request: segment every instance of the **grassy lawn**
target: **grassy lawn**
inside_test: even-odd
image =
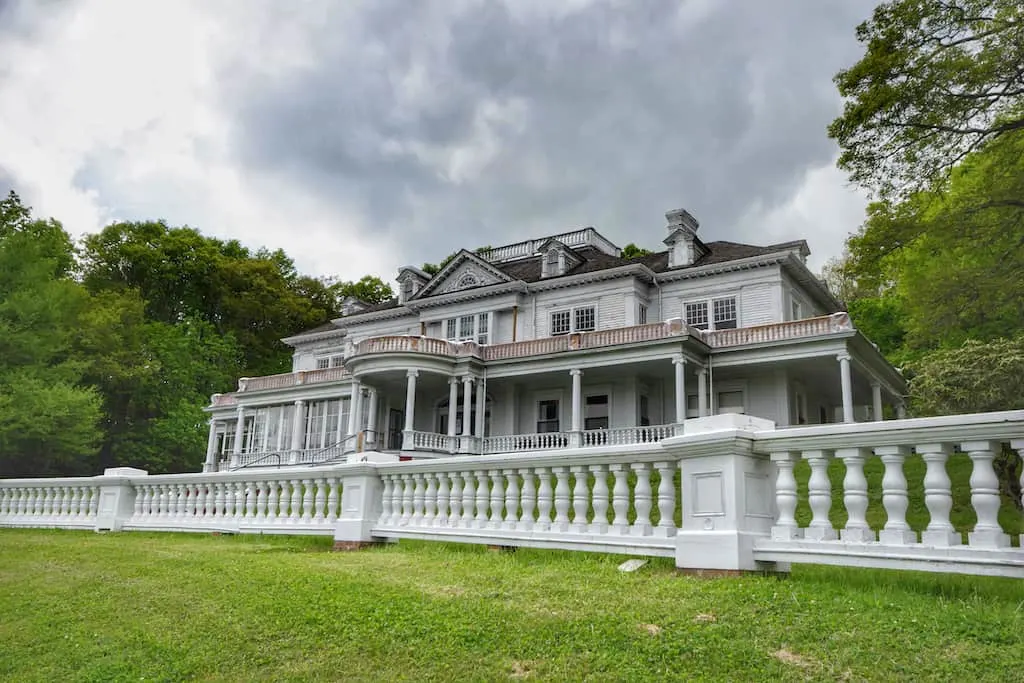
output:
[[[700,579],[675,575],[671,561],[655,561],[632,575],[615,570],[622,557],[526,550],[500,554],[476,547],[408,542],[354,553],[330,553],[328,539],[123,533],[101,535],[71,531],[0,530],[0,678],[11,681],[210,680],[477,680],[535,679],[654,680],[1020,680],[1024,635],[1024,584],[1008,580],[798,566],[789,578]]]

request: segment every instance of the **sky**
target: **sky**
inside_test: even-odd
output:
[[[370,272],[391,281],[401,265],[438,261],[457,248],[504,244],[592,225],[615,242],[662,250],[668,209],[685,208],[700,220],[700,238],[761,244],[807,238],[813,269],[842,251],[843,242],[862,222],[866,198],[834,165],[839,149],[824,131],[843,106],[831,78],[863,54],[853,32],[875,4],[859,0],[436,0],[0,0],[0,193],[13,187],[39,216],[54,216],[75,236],[98,231],[112,221],[160,219],[254,247],[283,248],[304,273],[353,279]]]

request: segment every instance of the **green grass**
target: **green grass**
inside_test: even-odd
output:
[[[1019,680],[1024,638],[1024,581],[798,566],[789,578],[758,577],[703,579],[675,575],[671,561],[655,561],[632,575],[615,570],[622,557],[527,550],[500,554],[477,547],[409,542],[352,553],[330,553],[328,539],[124,533],[100,535],[71,531],[0,530],[0,678],[11,681],[222,680],[575,680]]]

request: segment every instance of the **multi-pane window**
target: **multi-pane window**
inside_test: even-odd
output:
[[[537,433],[548,433],[560,431],[559,414],[559,400],[543,400],[538,402]]]
[[[642,325],[647,324],[648,320],[648,306],[642,303],[638,305],[637,318],[637,324]]]
[[[714,329],[732,329],[737,327],[737,320],[736,301],[735,297],[727,297],[713,300]]]
[[[551,314],[551,335],[555,336],[567,334],[571,331],[571,311],[558,311]]]
[[[603,429],[609,428],[609,396],[605,394],[603,395],[593,395],[585,397],[584,416],[584,430]]]
[[[684,304],[684,312],[686,324],[697,329],[708,329],[708,307],[707,302],[694,302]]]
[[[684,304],[684,316],[686,323],[692,327],[705,330],[728,329],[736,328],[738,323],[736,297],[723,297],[711,300],[688,302]]]
[[[574,331],[578,332],[585,331],[592,331],[596,329],[596,319],[595,308],[592,306],[574,309]]]
[[[568,310],[556,311],[551,314],[551,321],[550,332],[552,336],[562,335],[574,332],[592,331],[596,329],[596,310],[594,306],[582,306]]]
[[[795,298],[791,300],[791,320],[799,320],[803,318],[802,311],[801,302]]]
[[[480,313],[480,314],[461,316],[457,318],[447,319],[445,323],[445,336],[447,340],[455,342],[462,341],[474,341],[479,344],[490,344],[490,330],[491,326],[490,313]]]
[[[317,359],[317,369],[326,369],[330,367],[330,357],[322,357]]]

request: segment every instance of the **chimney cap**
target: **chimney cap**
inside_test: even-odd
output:
[[[667,228],[670,232],[680,228],[686,228],[696,233],[699,226],[697,219],[685,209],[677,208],[666,212],[665,216],[668,222]]]

